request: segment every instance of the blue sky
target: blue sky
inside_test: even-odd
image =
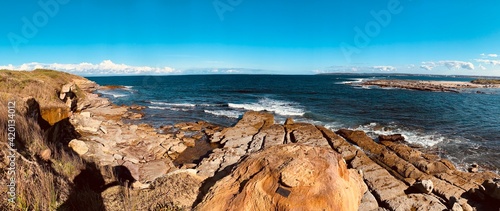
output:
[[[279,1],[249,0],[222,0],[200,1],[178,0],[152,0],[148,1],[116,0],[5,0],[0,3],[0,69],[31,69],[39,67],[52,68],[84,75],[131,74],[249,73],[296,74],[310,74],[326,72],[387,72],[449,74],[500,75],[500,4],[499,0],[469,1],[377,0],[283,0]]]

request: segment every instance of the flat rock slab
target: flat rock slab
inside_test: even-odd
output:
[[[250,155],[238,165],[232,173],[218,181],[205,196],[202,202],[194,210],[272,210],[282,208],[286,210],[356,210],[366,189],[360,177],[356,172],[348,171],[345,163],[339,154],[330,149],[322,147],[313,147],[301,144],[288,144],[271,147]]]
[[[448,208],[435,197],[431,195],[423,194],[408,194],[410,195],[401,196],[390,200],[384,201],[390,209],[396,211],[406,211],[410,210],[421,211],[442,211]]]

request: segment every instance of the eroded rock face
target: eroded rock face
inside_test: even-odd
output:
[[[241,162],[233,172],[216,183],[205,196],[202,202],[197,206],[195,210],[341,210],[357,210],[366,188],[359,174],[354,171],[348,171],[345,162],[339,154],[328,148],[307,146],[302,144],[288,144],[284,145],[274,146],[253,154]]]

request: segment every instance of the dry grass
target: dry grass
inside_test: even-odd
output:
[[[30,118],[26,118],[18,111],[15,120],[16,136],[15,147],[18,151],[16,158],[16,173],[17,203],[14,207],[19,210],[50,210],[57,206],[57,192],[54,184],[57,179],[55,175],[45,169],[45,167],[37,162],[36,152],[47,147],[44,142],[43,133],[35,120]],[[0,133],[3,155],[8,154],[7,137],[7,131],[3,128],[7,128],[7,110],[5,101],[0,101],[0,126],[2,129]],[[2,203],[7,202],[6,196],[2,195]],[[7,165],[4,157],[2,165]],[[2,179],[7,179],[7,176],[2,176]],[[6,203],[4,206],[8,206]]]
[[[16,112],[16,137],[15,144],[18,152],[16,156],[16,194],[17,192],[16,204],[12,204],[8,203],[6,194],[1,195],[0,210],[53,210],[60,209],[61,205],[68,202],[68,198],[74,193],[75,187],[73,180],[81,173],[83,169],[87,169],[87,163],[79,157],[65,150],[57,149],[56,144],[47,142],[43,131],[38,125],[37,121],[29,117],[25,117],[21,110]],[[8,115],[5,100],[0,99],[0,141],[1,145],[0,154],[0,176],[1,184],[7,184],[7,166],[9,162],[6,156],[9,155],[7,129],[6,131]],[[80,206],[84,203],[91,203],[101,196],[99,193],[90,189],[81,189],[76,198],[80,199],[75,206]],[[46,161],[42,160],[38,154],[44,149],[50,149],[52,153],[50,160]],[[6,186],[0,187],[2,193],[6,193]],[[92,209],[97,207],[88,206]]]
[[[11,93],[22,96],[32,96],[44,107],[60,107],[64,106],[64,103],[58,99],[58,93],[63,85],[74,79],[84,79],[82,77],[52,70],[46,70],[38,69],[33,71],[18,71],[0,70],[0,92]]]

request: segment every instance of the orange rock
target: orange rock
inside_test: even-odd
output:
[[[232,173],[217,182],[205,196],[202,202],[196,208],[196,210],[327,210],[358,210],[361,199],[367,189],[358,173],[352,171],[348,171],[345,163],[341,156],[328,148],[310,146],[298,144],[290,144],[270,147],[260,152],[251,155],[240,163]]]

